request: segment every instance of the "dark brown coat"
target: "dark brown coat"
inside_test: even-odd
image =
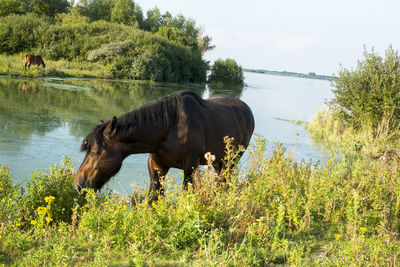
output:
[[[25,65],[25,71],[27,66],[28,66],[28,70],[32,64],[40,66],[41,64],[45,69],[45,64],[43,60],[40,55],[34,56],[36,55],[34,55],[30,54],[26,55],[24,59]]]
[[[214,167],[219,174],[224,167],[225,144],[223,138],[227,136],[234,138],[233,145],[247,148],[255,125],[253,116],[249,107],[242,100],[226,95],[215,95],[205,100],[195,93],[188,91],[180,91],[151,103],[145,105],[118,118],[114,116],[112,120],[100,123],[84,140],[81,147],[81,151],[87,151],[86,156],[75,177],[75,185],[79,190],[86,187],[99,189],[114,175],[119,171],[123,161],[128,155],[140,153],[149,153],[148,166],[150,177],[150,192],[153,198],[157,192],[162,192],[161,181],[170,168],[179,168],[184,170],[184,184],[185,188],[192,181],[191,176],[194,170],[200,165],[208,164],[203,156],[208,152],[215,156]]]

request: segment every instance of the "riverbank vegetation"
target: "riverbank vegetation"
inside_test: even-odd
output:
[[[385,53],[385,57],[381,57],[372,50],[371,52],[365,51],[363,60],[359,61],[356,70],[340,69],[337,78],[332,81],[334,97],[328,102],[326,108],[318,112],[316,116],[307,126],[311,135],[317,143],[322,143],[324,147],[332,151],[340,151],[346,153],[355,153],[365,155],[373,158],[392,159],[400,160],[400,152],[398,148],[400,144],[399,128],[400,124],[400,60],[398,52],[389,47]]]
[[[231,59],[221,60],[223,59],[217,59],[211,67],[211,73],[209,77],[209,81],[213,86],[224,85],[229,85],[234,86],[243,87],[244,83],[244,77],[242,68],[237,64],[235,60]]]
[[[204,53],[213,48],[210,37],[203,34],[202,28],[196,25],[195,20],[186,18],[182,15],[173,16],[168,12],[161,14],[158,8],[150,9],[145,16],[139,5],[132,0],[82,1],[71,4],[67,1],[62,0],[50,2],[61,2],[55,6],[34,0],[22,1],[7,0],[1,2],[2,10],[0,18],[0,53],[4,55],[18,55],[23,66],[23,55],[28,53],[39,54],[51,64],[47,64],[51,75],[59,73],[76,74],[64,70],[60,63],[55,66],[54,62],[71,62],[87,70],[87,65],[99,64],[101,70],[88,75],[92,77],[111,77],[174,82],[206,82],[206,71],[209,65],[201,58]],[[7,60],[8,69],[11,73],[25,76],[26,72]],[[42,74],[49,74],[42,70],[36,70]],[[33,75],[28,71],[27,76]]]
[[[105,265],[109,264],[136,265],[247,265],[259,266],[271,264],[316,265],[397,265],[400,259],[399,225],[400,199],[400,183],[398,165],[390,165],[368,159],[344,158],[340,160],[331,159],[322,163],[298,163],[277,143],[271,151],[265,139],[259,137],[250,149],[249,158],[240,170],[232,170],[223,174],[227,179],[227,185],[218,185],[214,182],[216,177],[210,165],[197,175],[193,186],[186,191],[171,182],[171,177],[166,180],[166,196],[149,205],[145,193],[137,192],[128,197],[115,194],[108,190],[99,193],[87,192],[85,199],[74,190],[72,185],[73,168],[67,159],[61,166],[32,174],[25,191],[13,183],[8,168],[2,167],[0,171],[0,263],[7,265]]]

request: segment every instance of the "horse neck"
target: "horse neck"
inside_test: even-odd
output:
[[[144,126],[133,128],[121,134],[117,137],[124,145],[124,154],[128,155],[142,153],[150,153],[155,152],[160,143],[164,140],[168,132],[169,128],[168,126],[154,126],[150,124]]]

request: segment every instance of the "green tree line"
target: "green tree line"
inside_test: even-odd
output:
[[[56,0],[0,0],[0,52],[5,54],[32,53],[40,54],[45,58],[56,60],[62,58],[71,60],[99,62],[111,70],[115,77],[175,82],[205,82],[208,65],[202,58],[203,53],[213,48],[210,36],[203,36],[203,29],[196,25],[195,21],[182,15],[173,16],[168,12],[162,14],[158,8],[153,8],[144,14],[140,6],[132,0],[82,0],[78,1]]]

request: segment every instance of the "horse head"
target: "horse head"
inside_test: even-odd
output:
[[[83,188],[91,188],[98,190],[114,175],[120,170],[124,158],[121,149],[122,144],[116,140],[115,136],[117,131],[117,118],[114,116],[112,120],[108,122],[99,124],[83,141],[81,147],[81,151],[86,151],[86,155],[75,176],[74,182],[75,186],[79,191]]]

